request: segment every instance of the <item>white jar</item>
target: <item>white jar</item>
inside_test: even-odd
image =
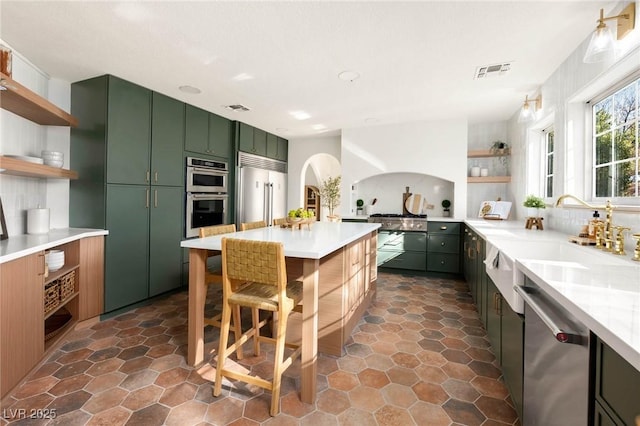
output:
[[[474,167],[471,167],[471,177],[476,177],[480,176],[480,167],[476,166],[472,166]]]
[[[488,176],[488,168],[481,168],[480,172],[480,176],[484,177]]]
[[[50,213],[49,209],[45,208],[37,208],[33,209],[29,209],[27,212],[27,234],[45,234],[49,232],[50,220]]]

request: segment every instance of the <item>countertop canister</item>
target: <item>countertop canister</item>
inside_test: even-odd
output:
[[[50,220],[50,210],[47,208],[36,208],[27,210],[27,234],[45,234],[49,232]]]

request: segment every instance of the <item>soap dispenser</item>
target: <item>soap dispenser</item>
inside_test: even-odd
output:
[[[588,235],[590,239],[595,239],[596,237],[596,229],[598,225],[601,221],[599,218],[600,217],[599,213],[596,209],[593,214],[592,218],[589,222],[588,229]]]

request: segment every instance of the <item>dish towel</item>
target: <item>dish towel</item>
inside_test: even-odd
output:
[[[499,266],[499,254],[500,254],[498,249],[496,246],[492,246],[488,253],[484,262],[488,270],[489,269],[497,269]]]

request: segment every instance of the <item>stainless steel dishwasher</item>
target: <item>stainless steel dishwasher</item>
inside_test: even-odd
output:
[[[525,304],[524,372],[523,395],[523,426],[583,426],[588,424],[589,370],[589,330],[527,277],[524,287],[516,286],[515,290],[523,297]]]

